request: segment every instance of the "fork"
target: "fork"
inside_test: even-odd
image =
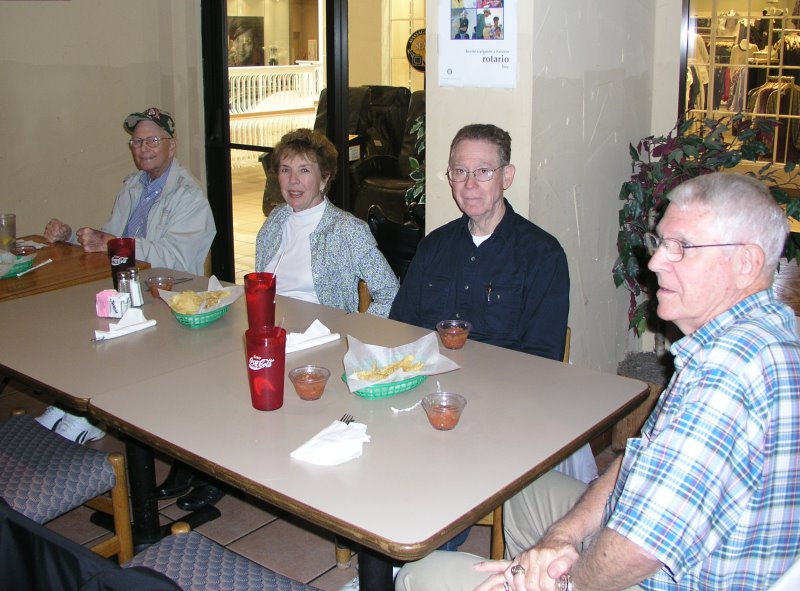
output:
[[[345,424],[348,425],[355,420],[352,414],[346,413],[341,417],[340,421]]]

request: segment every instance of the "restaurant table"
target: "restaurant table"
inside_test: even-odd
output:
[[[328,367],[333,374],[320,401],[300,401],[287,378],[283,408],[267,413],[251,407],[243,350],[232,351],[146,379],[97,393],[90,400],[91,413],[133,437],[202,470],[223,481],[361,545],[359,576],[362,589],[391,589],[391,559],[406,561],[424,556],[474,522],[618,420],[641,401],[648,391],[642,382],[569,365],[473,341],[459,351],[441,350],[462,368],[432,377],[415,389],[388,398],[370,399],[351,394],[341,378],[347,333],[367,343],[394,347],[414,341],[431,331],[366,314],[349,314],[328,319],[326,325],[342,335],[339,341],[286,355],[286,372],[299,365],[316,364]],[[367,425],[371,441],[365,444],[363,456],[338,466],[320,467],[292,459],[289,453],[346,412]],[[407,408],[438,386],[445,390],[461,392],[468,402],[458,426],[452,431],[435,431],[421,409],[396,414],[390,407]]]
[[[123,384],[132,384],[182,367],[191,366],[231,351],[243,351],[243,336],[247,326],[245,297],[239,298],[222,318],[201,329],[191,329],[179,324],[166,303],[144,291],[142,311],[145,317],[158,321],[155,327],[111,340],[93,341],[95,329],[107,330],[109,323],[119,319],[97,318],[95,307],[95,294],[110,287],[110,278],[0,303],[0,324],[13,346],[0,347],[0,371],[47,392],[63,404],[78,411],[86,410],[89,398]],[[277,296],[276,318],[282,319],[288,331],[304,331],[316,317],[323,322],[345,314],[342,310]],[[150,276],[168,274],[176,277],[193,277],[192,281],[175,285],[174,291],[192,290],[201,292],[207,288],[207,278],[162,268],[154,268],[141,272],[142,283]]]
[[[145,290],[142,309],[146,319],[156,319],[156,326],[112,340],[94,342],[94,329],[106,330],[115,319],[97,318],[95,310],[95,294],[109,286],[110,281],[103,280],[0,303],[0,324],[13,346],[0,347],[0,373],[26,383],[45,398],[77,411],[87,411],[89,398],[124,384],[131,385],[179,368],[192,366],[235,350],[243,356],[243,336],[247,326],[245,298],[241,298],[232,304],[225,316],[204,328],[192,329],[179,324],[165,302],[154,298]],[[152,544],[162,533],[151,521],[157,514],[157,504],[153,496],[155,471],[152,448],[127,437],[125,443],[128,460],[135,541]],[[276,316],[288,331],[303,332],[316,318],[323,322],[346,313],[342,310],[278,296],[276,300]],[[156,275],[193,278],[191,282],[176,284],[175,290],[205,291],[209,279],[161,268],[142,271],[141,280]],[[187,520],[194,527],[219,515],[215,507],[207,507]]]
[[[106,279],[106,288],[112,288],[109,257],[104,253],[86,253],[80,246],[64,243],[48,244],[42,235],[30,235],[17,239],[33,241],[45,245],[37,250],[33,265],[39,264],[50,258],[53,262],[20,277],[0,279],[0,302],[56,290],[83,283]],[[136,267],[140,269],[150,269],[150,264],[143,261],[136,261]]]

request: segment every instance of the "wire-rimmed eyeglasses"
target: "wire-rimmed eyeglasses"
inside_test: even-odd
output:
[[[450,182],[455,182],[457,183],[466,182],[471,174],[478,181],[485,182],[491,180],[493,177],[495,172],[506,166],[505,164],[493,169],[483,167],[470,171],[463,168],[455,168],[447,170],[446,174]]]
[[[679,262],[683,259],[686,249],[714,247],[735,246],[747,245],[744,243],[731,243],[715,244],[693,245],[686,244],[677,239],[671,238],[663,238],[649,232],[644,234],[644,243],[650,255],[653,256],[659,248],[663,247],[668,261],[673,262]]]
[[[162,141],[172,139],[167,137],[163,137],[151,136],[152,137],[140,138],[131,138],[128,142],[131,148],[141,148],[144,143],[149,147],[156,147],[160,145]]]

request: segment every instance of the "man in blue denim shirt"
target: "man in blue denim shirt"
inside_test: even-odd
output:
[[[391,308],[389,318],[434,330],[439,320],[464,319],[472,324],[469,338],[475,340],[556,360],[563,359],[569,304],[569,274],[565,253],[555,238],[515,212],[503,195],[514,180],[515,168],[510,162],[511,138],[507,132],[491,124],[473,124],[461,128],[452,141],[447,174],[454,198],[463,215],[434,231],[421,241]],[[587,445],[558,468],[587,481],[597,476],[596,465]],[[469,528],[440,548],[454,551],[468,538]]]
[[[563,356],[569,306],[569,273],[565,253],[555,238],[515,212],[503,195],[514,180],[515,168],[510,162],[511,140],[509,134],[493,125],[475,124],[461,128],[451,143],[448,176],[455,201],[464,215],[432,232],[420,243],[391,309],[390,318],[434,330],[438,320],[463,319],[472,323],[471,339],[560,361]]]

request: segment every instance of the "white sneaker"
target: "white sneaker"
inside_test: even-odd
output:
[[[65,413],[64,417],[56,427],[55,432],[68,439],[81,444],[91,441],[98,440],[105,436],[105,432],[101,429],[91,424],[86,418]]]
[[[34,419],[46,428],[50,430],[55,430],[66,414],[64,411],[57,407],[53,406],[49,406],[40,416]]]

